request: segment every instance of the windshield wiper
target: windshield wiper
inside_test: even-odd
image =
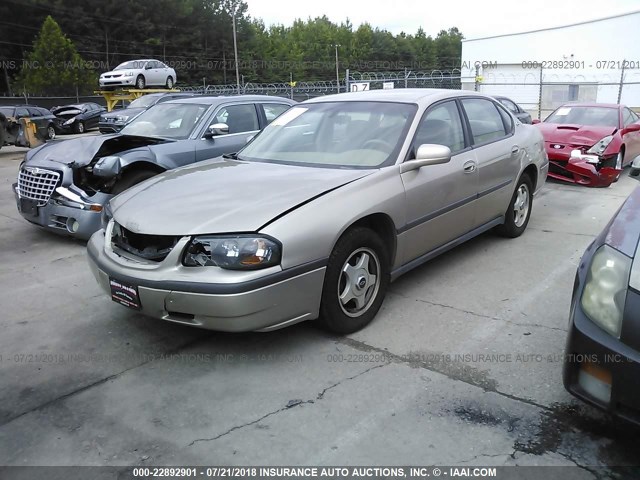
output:
[[[237,160],[238,158],[238,157],[237,153],[229,153],[227,154],[223,154],[222,157],[226,159],[232,159]]]

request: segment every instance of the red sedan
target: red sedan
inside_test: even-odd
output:
[[[623,168],[634,160],[640,153],[640,117],[626,106],[615,104],[581,103],[570,103],[557,108],[544,122],[534,121],[542,132],[549,161],[549,177],[573,183],[595,187],[607,187],[617,180]]]

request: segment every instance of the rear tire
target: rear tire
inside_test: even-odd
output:
[[[146,83],[145,79],[143,75],[139,75],[136,80],[136,88],[141,90],[145,88],[146,84]]]
[[[143,181],[156,175],[158,173],[148,170],[138,170],[126,173],[116,182],[111,192],[114,196],[126,190]]]
[[[520,236],[525,231],[529,221],[533,205],[533,188],[531,179],[528,174],[523,174],[517,182],[517,186],[505,215],[505,223],[496,227],[496,232],[500,235],[510,238],[515,238]]]
[[[363,227],[356,227],[349,230],[339,239],[330,256],[324,279],[319,322],[324,328],[334,333],[345,334],[356,332],[371,322],[381,307],[390,281],[389,266],[390,264],[388,250],[381,238],[371,229]]]
[[[174,84],[173,78],[170,76],[168,76],[166,82],[166,88],[168,89],[172,89]]]

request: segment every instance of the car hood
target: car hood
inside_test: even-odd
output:
[[[159,235],[179,235],[229,233],[258,231],[275,218],[313,199],[339,187],[370,174],[376,170],[333,169],[226,160],[219,158],[163,173],[128,190],[111,200],[111,207],[115,221],[132,232]]]
[[[55,115],[63,114],[66,115],[77,115],[84,112],[82,110],[75,107],[71,107],[64,106],[60,107],[55,107],[51,109],[51,112]]]
[[[605,243],[630,257],[634,257],[640,238],[640,186],[636,188],[627,199],[613,218],[606,229]]]
[[[137,108],[128,108],[116,110],[101,115],[101,118],[115,118],[120,116],[125,115],[131,118],[146,110],[145,108]]]
[[[81,167],[87,165],[95,158],[116,154],[136,148],[171,142],[171,140],[149,137],[115,134],[111,135],[95,135],[62,141],[48,142],[27,154],[27,161],[51,161],[75,167]]]
[[[574,125],[570,124],[555,124],[542,122],[536,125],[541,131],[546,143],[555,143],[591,147],[601,139],[606,136],[615,133],[617,129],[613,127]]]
[[[138,72],[142,69],[120,69],[122,70],[117,70],[105,72],[100,75],[100,77],[107,76],[114,76],[121,75],[132,72],[133,73]]]

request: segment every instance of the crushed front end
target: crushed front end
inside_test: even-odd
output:
[[[622,171],[622,159],[619,152],[612,152],[609,147],[613,137],[609,136],[602,139],[592,146],[578,145],[572,145],[555,142],[545,142],[549,161],[549,177],[563,181],[593,187],[608,187],[618,178]]]
[[[101,218],[103,206],[113,195],[97,192],[90,196],[84,191],[73,184],[73,170],[64,164],[41,166],[28,166],[23,164],[20,168],[17,181],[13,186],[16,203],[20,214],[28,221],[56,233],[69,235],[81,239],[88,239],[101,225]]]

